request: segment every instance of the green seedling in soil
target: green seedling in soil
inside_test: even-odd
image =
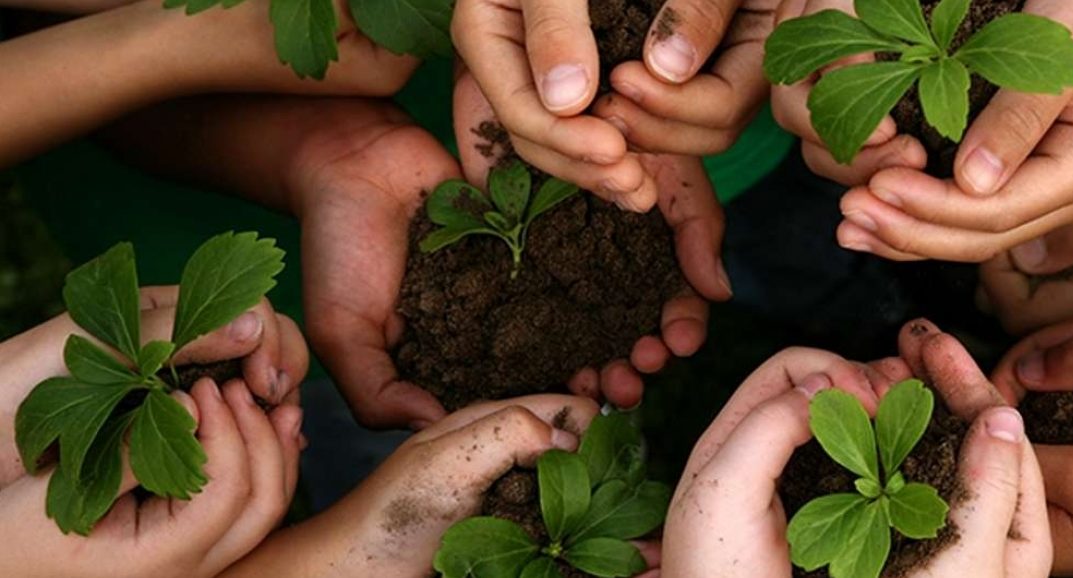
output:
[[[493,170],[489,176],[490,201],[481,191],[461,180],[449,180],[439,185],[427,200],[426,207],[430,221],[442,227],[427,236],[420,244],[420,249],[425,253],[433,252],[457,242],[467,236],[476,234],[491,235],[501,239],[510,247],[514,265],[511,278],[516,278],[520,268],[529,227],[536,218],[578,193],[579,187],[551,177],[532,195],[532,178],[527,168],[521,162],[515,162],[506,167]]]
[[[646,480],[639,433],[624,413],[596,417],[583,437],[577,455],[553,449],[538,460],[537,469],[541,511],[548,537],[547,543],[537,543],[518,525],[510,521],[491,517],[473,517],[457,523],[446,532],[434,561],[434,568],[445,578],[561,578],[559,564],[564,563],[580,571],[602,578],[634,576],[646,569],[646,564],[637,548],[627,541],[648,535],[664,522],[672,491],[666,485]]]
[[[934,539],[945,525],[949,507],[932,486],[907,481],[898,469],[928,428],[934,407],[934,395],[917,379],[896,384],[881,402],[873,425],[861,403],[850,394],[835,390],[827,390],[817,395],[810,404],[810,427],[823,449],[834,461],[860,477],[855,482],[857,493],[834,494],[817,498],[801,508],[789,523],[787,533],[793,563],[809,572],[826,565],[832,578],[878,578],[885,564],[891,547],[891,527],[909,539]]]
[[[143,488],[159,496],[188,500],[208,482],[203,467],[207,458],[194,434],[196,423],[186,409],[169,394],[179,383],[173,360],[175,353],[194,340],[221,327],[257,304],[275,284],[274,278],[283,268],[283,254],[272,239],[258,239],[256,233],[228,233],[211,238],[194,253],[183,270],[171,340],[141,344],[139,293],[134,251],[131,243],[122,243],[68,274],[62,295],[71,317],[82,329],[119,353],[111,353],[89,339],[73,334],[65,341],[64,360],[70,376],[50,378],[37,385],[19,407],[16,416],[16,442],[25,468],[32,474],[39,473],[46,450],[58,443],[59,457],[48,487],[46,511],[64,533],[88,534],[115,502],[121,482],[123,441],[128,438],[130,468]],[[170,371],[171,385],[161,377]]]
[[[929,27],[918,0],[854,0],[858,19],[838,10],[826,10],[782,23],[767,40],[764,67],[768,78],[775,84],[795,84],[841,59],[864,53],[884,53],[898,55],[897,60],[850,65],[825,74],[816,84],[807,100],[813,126],[838,163],[851,163],[872,133],[915,83],[917,87],[926,121],[946,138],[959,143],[968,125],[971,75],[975,74],[1000,87],[1028,93],[1060,94],[1066,87],[1073,86],[1073,39],[1068,28],[1052,20],[1028,14],[1009,14],[988,23],[955,51],[951,50],[954,37],[967,15],[972,0],[942,0],[933,11]]]
[[[409,54],[422,58],[454,55],[449,29],[455,0],[348,0],[350,13],[364,35],[379,45],[397,54]],[[300,78],[310,77],[323,79],[331,61],[338,61],[338,43],[336,35],[339,23],[335,11],[334,0],[270,0],[269,16],[274,28],[276,50],[281,62],[290,65]],[[185,7],[186,14],[193,15],[218,5],[225,9],[240,5],[244,0],[164,0],[164,8]]]

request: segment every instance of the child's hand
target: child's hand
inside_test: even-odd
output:
[[[1073,225],[1067,225],[1049,233],[1043,237],[1025,243],[982,264],[980,268],[980,285],[978,291],[978,304],[984,311],[995,314],[1009,333],[1021,335],[1073,318],[1073,232]]]

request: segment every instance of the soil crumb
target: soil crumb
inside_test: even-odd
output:
[[[600,93],[604,93],[610,90],[609,76],[612,69],[623,62],[642,59],[645,41],[651,26],[666,0],[589,0],[589,14],[599,53],[601,74]],[[678,20],[678,15],[672,11],[668,11],[661,18],[655,32],[658,39],[669,37],[673,33]]]
[[[1047,393],[1029,392],[1021,402],[1019,409],[1024,418],[1027,436],[1034,443],[1050,445],[1073,445],[1073,392]]]

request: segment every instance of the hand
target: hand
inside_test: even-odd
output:
[[[978,298],[981,309],[995,314],[1009,333],[1021,335],[1073,318],[1073,295],[1070,272],[1073,267],[1073,225],[1067,225],[1039,238],[1017,246],[981,265]]]

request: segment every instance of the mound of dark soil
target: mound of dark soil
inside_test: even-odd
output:
[[[1025,422],[1026,434],[1033,443],[1052,445],[1073,445],[1073,392],[1049,393],[1029,392],[1022,401],[1018,409],[1023,415]]]
[[[666,0],[593,0],[588,3],[591,25],[595,35],[600,56],[601,84],[601,93],[610,90],[608,79],[610,72],[614,67],[623,62],[642,59],[644,44],[650,27]],[[675,16],[672,11],[668,11],[656,31],[656,35],[668,36],[674,32]]]

